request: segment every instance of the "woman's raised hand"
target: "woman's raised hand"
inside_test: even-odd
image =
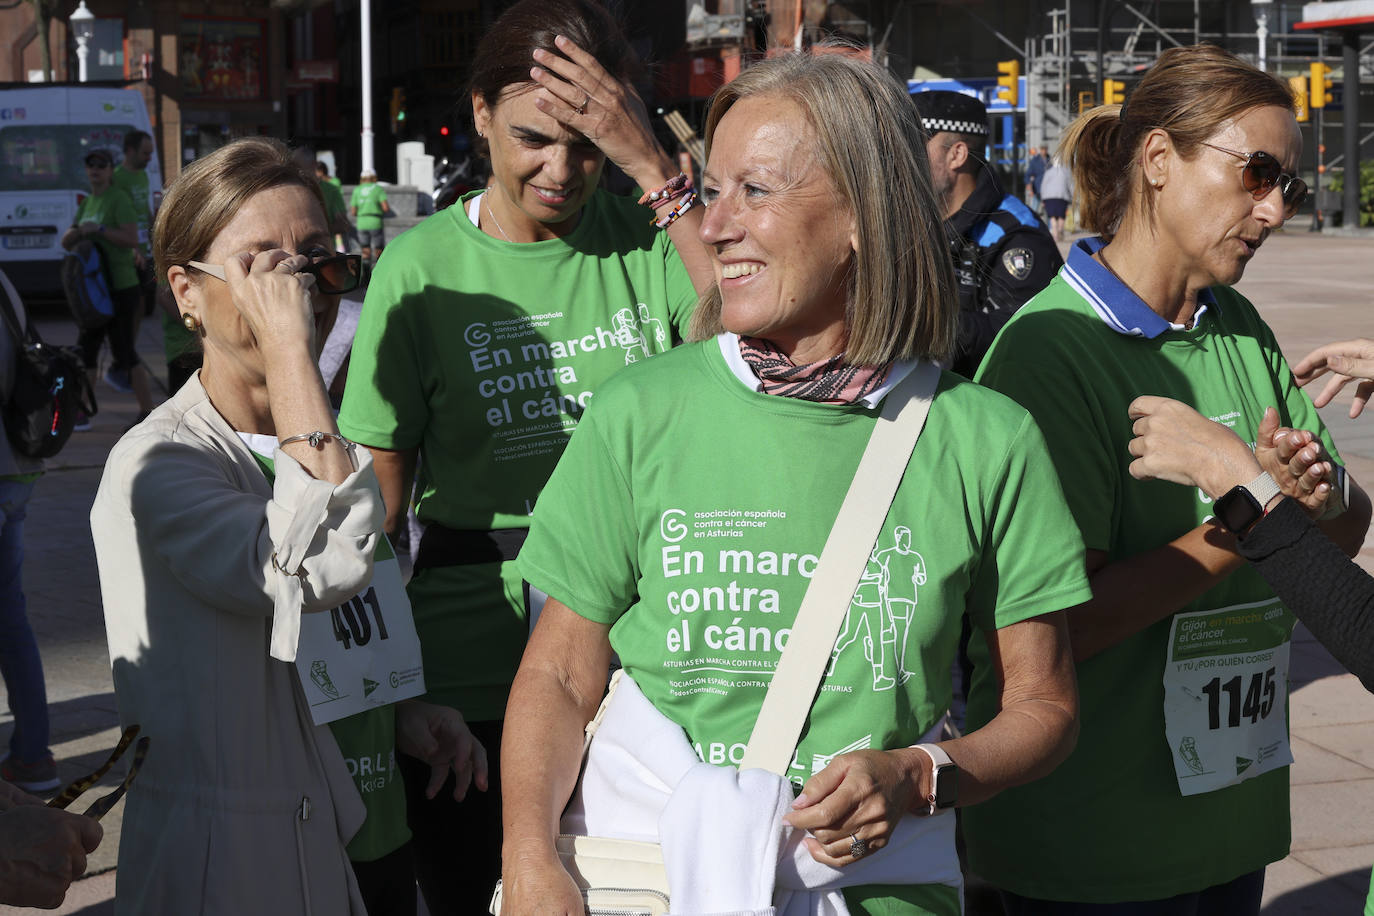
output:
[[[910,811],[919,793],[918,787],[923,766],[929,769],[929,758],[920,750],[903,749],[891,751],[865,750],[840,755],[808,781],[793,805],[794,810],[783,818],[785,824],[811,833],[804,842],[815,861],[837,868],[857,860],[851,852],[853,842],[860,839],[866,847],[865,854],[879,850],[888,844],[899,820]]]
[[[676,171],[653,135],[645,105],[634,89],[611,76],[592,55],[567,38],[559,35],[554,42],[567,58],[539,49],[534,52],[535,66],[530,70],[531,78],[546,91],[534,102],[538,108],[569,129],[586,137],[631,178],[644,188],[659,187]]]
[[[1313,397],[1314,405],[1323,407],[1352,380],[1359,381],[1349,414],[1351,418],[1359,417],[1374,391],[1374,340],[1356,339],[1326,345],[1314,350],[1292,367],[1299,386],[1305,386],[1328,372],[1332,373],[1332,377],[1318,394]]]
[[[1247,483],[1260,474],[1260,465],[1249,447],[1230,429],[1201,415],[1191,407],[1176,400],[1157,396],[1142,396],[1135,399],[1128,407],[1134,437],[1128,444],[1128,451],[1134,458],[1129,467],[1130,474],[1137,479],[1158,479],[1199,488],[1215,499],[1234,486]],[[1261,424],[1261,430],[1277,428],[1277,413],[1270,408]]]
[[[304,344],[313,358],[315,325],[313,299],[315,276],[297,272],[309,264],[309,258],[279,248],[254,254],[243,252],[229,257],[224,264],[225,278],[229,286],[232,300],[265,355],[276,347],[288,347]]]
[[[1279,427],[1277,414],[1271,407],[1258,431],[1255,452],[1256,459],[1278,484],[1284,494],[1298,501],[1312,518],[1318,518],[1325,512],[1332,487],[1330,482],[1334,463],[1316,436],[1310,431]],[[1269,422],[1271,412],[1274,420]]]

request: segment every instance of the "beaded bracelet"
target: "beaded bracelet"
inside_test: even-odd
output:
[[[328,440],[335,440],[346,450],[352,450],[356,444],[339,435],[317,430],[304,434],[295,435],[279,441],[278,447],[282,448],[286,445],[305,440],[312,448],[320,449],[321,444]]]
[[[692,208],[697,199],[697,195],[692,191],[688,191],[686,195],[678,205],[664,217],[651,219],[651,224],[660,229],[665,229]]]
[[[638,203],[642,205],[647,204],[656,210],[666,205],[673,200],[692,192],[693,184],[691,177],[684,173],[680,173],[669,180],[661,188],[643,193]]]

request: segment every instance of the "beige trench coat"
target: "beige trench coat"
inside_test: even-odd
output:
[[[293,613],[328,610],[367,583],[384,512],[367,451],[355,451],[356,472],[338,486],[312,478],[289,456],[276,452],[274,487],[244,443],[211,405],[197,376],[119,441],[109,456],[91,514],[117,700],[122,725],[138,724],[152,740],[145,766],[126,798],[118,865],[117,914],[313,914],[319,916],[365,913],[344,847],[364,819],[363,806],[329,729],[313,725],[293,664],[270,656],[275,616],[278,639],[289,633],[294,656]],[[277,554],[302,576],[288,576],[272,567]]]

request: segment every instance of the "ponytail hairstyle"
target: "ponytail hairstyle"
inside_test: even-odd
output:
[[[1226,123],[1257,107],[1275,106],[1294,112],[1292,91],[1286,83],[1212,44],[1168,49],[1162,53],[1123,105],[1099,106],[1077,117],[1061,139],[1056,157],[1072,168],[1081,224],[1110,241],[1120,228],[1136,190],[1148,214],[1153,214],[1154,198],[1137,160],[1145,138],[1154,129],[1164,129],[1182,158],[1193,158],[1201,145]]]

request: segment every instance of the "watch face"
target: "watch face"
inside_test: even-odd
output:
[[[953,765],[937,767],[934,775],[935,789],[935,806],[940,809],[950,808],[954,806],[957,800],[957,767]]]
[[[1249,491],[1244,486],[1235,486],[1215,502],[1216,516],[1227,529],[1234,533],[1243,533],[1263,515],[1263,508]]]

